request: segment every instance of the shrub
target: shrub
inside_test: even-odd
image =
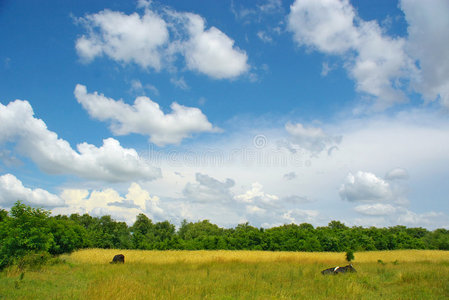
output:
[[[34,270],[39,269],[44,265],[51,259],[51,255],[47,252],[32,252],[20,257],[16,258],[14,264],[21,270],[30,269]]]
[[[4,221],[0,223],[0,270],[7,266],[20,261],[21,258],[38,253],[48,252],[54,243],[53,237],[48,227],[48,220],[50,212],[39,208],[32,208],[18,201],[11,209],[10,214],[11,216]]]
[[[348,262],[352,262],[350,261],[354,260],[354,254],[352,250],[348,250],[346,253],[346,259]]]

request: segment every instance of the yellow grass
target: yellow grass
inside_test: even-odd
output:
[[[449,299],[449,251],[434,251],[422,250],[356,252],[354,263],[357,273],[332,276],[324,276],[319,272],[326,268],[345,265],[345,253],[266,252],[258,251],[153,251],[89,249],[61,256],[66,263],[48,266],[38,271],[15,269],[0,273],[0,299],[116,299],[120,300],[137,299],[314,299]],[[125,254],[125,264],[109,264],[115,254]]]
[[[238,262],[251,263],[274,262],[288,262],[306,264],[314,263],[327,264],[337,264],[341,265],[345,263],[345,253],[325,252],[278,252],[256,251],[228,251],[224,250],[210,251],[205,250],[195,251],[155,251],[104,249],[88,249],[75,252],[68,256],[61,257],[75,262],[93,264],[101,264],[111,261],[114,255],[119,254],[124,254],[126,263],[144,263],[159,264],[188,263],[192,264],[214,262]],[[376,262],[381,259],[384,263],[393,262],[436,262],[449,261],[449,251],[427,250],[396,250],[394,251],[379,251],[359,252],[355,253],[355,258],[354,263],[365,263]]]

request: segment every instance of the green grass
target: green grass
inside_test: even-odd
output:
[[[22,272],[14,268],[0,274],[0,299],[380,299],[449,299],[449,263],[446,259],[448,252],[442,252],[444,259],[428,261],[401,262],[401,255],[398,255],[398,263],[387,262],[382,264],[375,262],[357,262],[357,252],[354,265],[359,272],[355,274],[342,274],[335,276],[324,276],[319,272],[325,268],[335,266],[319,260],[315,263],[310,261],[304,262],[279,258],[279,252],[272,253],[274,259],[254,262],[255,252],[249,261],[236,259],[228,260],[221,258],[202,262],[170,259],[172,255],[183,256],[194,255],[198,252],[164,252],[140,251],[140,255],[153,256],[151,255],[167,256],[167,263],[158,262],[128,262],[123,265],[112,265],[106,262],[85,262],[68,257],[66,263],[43,267],[41,270]],[[214,251],[203,252],[204,256],[216,255]],[[236,252],[228,252],[229,256],[234,257]],[[327,254],[315,254],[323,258]]]

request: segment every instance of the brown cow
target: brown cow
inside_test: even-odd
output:
[[[117,254],[119,255],[115,255],[112,261],[112,262],[109,263],[113,264],[119,263],[123,263],[125,262],[125,258],[123,254]]]

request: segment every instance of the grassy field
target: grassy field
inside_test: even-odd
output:
[[[345,265],[344,253],[264,252],[250,251],[160,251],[108,250],[91,249],[76,252],[69,256],[62,256],[63,263],[46,266],[39,270],[21,271],[17,269],[11,269],[0,273],[0,299],[331,299],[449,299],[449,251],[380,251],[355,253],[354,265],[358,273],[333,276],[322,276],[320,270],[330,267]],[[109,264],[113,256],[119,253],[124,254],[126,262],[123,266]]]

